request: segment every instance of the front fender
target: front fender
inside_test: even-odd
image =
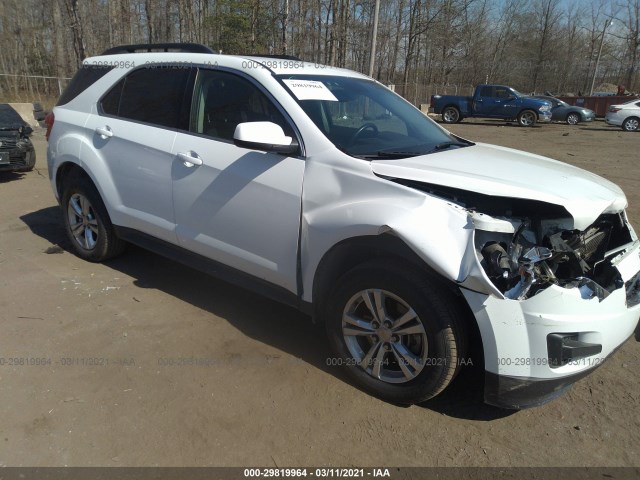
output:
[[[391,233],[403,241],[426,265],[446,279],[460,284],[470,277],[483,278],[473,247],[474,227],[467,211],[459,206],[408,187],[375,176],[368,165],[355,175],[318,163],[309,162],[305,176],[301,233],[301,272],[303,287],[303,301],[312,301],[312,287],[317,268],[324,255],[336,244],[351,238]]]

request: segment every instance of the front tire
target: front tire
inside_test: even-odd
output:
[[[621,126],[624,131],[634,132],[639,130],[640,128],[640,119],[639,119],[635,117],[632,117],[625,119]]]
[[[97,190],[91,181],[85,177],[74,177],[65,182],[61,203],[66,232],[74,251],[79,257],[92,262],[100,262],[119,255],[124,249],[126,245],[116,234],[104,204]]]
[[[452,124],[457,123],[461,121],[461,117],[459,109],[453,106],[448,106],[443,110],[442,115],[442,119],[444,123]]]
[[[518,114],[517,119],[518,124],[523,127],[532,127],[536,124],[537,116],[535,112],[531,110],[524,110]]]
[[[439,282],[412,266],[393,260],[376,259],[355,267],[340,278],[329,298],[326,321],[327,334],[335,356],[330,364],[343,366],[355,384],[372,395],[397,404],[412,404],[428,400],[443,391],[457,374],[461,360],[465,355],[467,342],[460,299]]]
[[[579,114],[575,113],[571,113],[567,115],[566,122],[566,123],[570,125],[575,125],[579,123],[581,119]]]

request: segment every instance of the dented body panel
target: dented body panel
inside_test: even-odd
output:
[[[280,157],[237,147],[233,142],[217,143],[200,134],[197,141],[187,132],[161,129],[101,115],[95,101],[126,73],[115,68],[65,106],[55,108],[56,121],[48,148],[49,173],[55,194],[59,196],[60,176],[70,164],[83,169],[98,189],[114,225],[134,229],[246,273],[288,292],[302,307],[327,301],[315,293],[319,267],[335,246],[349,240],[393,235],[415,255],[424,271],[434,272],[466,301],[481,334],[486,372],[496,379],[506,378],[509,387],[486,397],[493,403],[514,408],[542,403],[587,371],[602,363],[633,331],[640,316],[640,245],[624,213],[628,201],[618,186],[589,172],[550,159],[502,147],[466,142],[434,124],[427,127],[453,141],[436,144],[425,152],[408,154],[376,149],[379,156],[350,154],[335,144],[277,77],[294,72],[268,69],[253,58],[253,68],[246,69],[247,58],[184,53],[183,62],[206,69],[214,57],[217,66],[244,76],[269,94],[292,124],[300,147],[298,155]],[[179,213],[192,215],[190,225],[207,225],[215,216],[204,193],[225,173],[229,176],[227,196],[218,202],[225,220],[209,230],[192,231],[189,244],[181,233]],[[176,159],[176,143],[184,137],[184,151],[199,145],[205,163],[186,171]],[[559,381],[541,395],[525,392],[531,402],[508,397],[520,385]],[[116,146],[123,145],[117,152],[126,168],[120,181],[104,155],[106,145]],[[344,70],[330,68],[318,70],[319,76],[349,77],[381,87],[366,77]],[[372,134],[373,128],[365,124],[354,133],[342,125],[344,145]],[[128,139],[143,142],[149,157],[127,158],[132,150],[123,142]],[[138,63],[163,61],[163,53],[134,54]],[[109,141],[95,133],[106,124],[121,128]],[[381,110],[380,125],[393,124],[394,116]],[[314,68],[308,63],[300,67],[301,78]],[[179,188],[190,174],[195,180],[188,188]],[[219,197],[225,188],[211,189],[210,198]],[[196,213],[191,206],[192,202],[206,200]],[[348,125],[348,112],[341,112],[339,119]],[[223,226],[227,237],[214,239]],[[199,249],[205,236],[210,248]],[[139,165],[133,177],[128,167]],[[249,166],[240,168],[242,158]]]

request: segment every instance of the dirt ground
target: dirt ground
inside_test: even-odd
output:
[[[570,393],[543,407],[515,413],[483,405],[480,378],[472,369],[464,372],[444,395],[424,405],[402,408],[376,400],[348,384],[337,369],[326,365],[328,349],[321,330],[295,311],[136,248],[106,264],[89,264],[69,253],[59,214],[47,177],[44,139],[41,132],[36,134],[37,169],[27,174],[0,174],[0,419],[0,465],[21,466],[582,466],[638,466],[640,450],[640,344],[632,338],[596,372],[576,384]],[[621,185],[628,196],[630,218],[640,228],[640,134],[624,133],[599,121],[587,126],[548,125],[526,129],[498,122],[464,122],[449,129],[465,138],[533,151],[589,169]]]

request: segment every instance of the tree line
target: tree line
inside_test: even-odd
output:
[[[640,0],[380,0],[373,76],[415,103],[426,103],[432,93],[467,93],[472,85],[485,82],[508,84],[524,92],[589,93],[595,74],[595,83],[624,84],[628,91],[640,90]],[[67,78],[73,75],[84,58],[99,54],[113,45],[137,43],[186,42],[203,43],[224,54],[255,54],[292,55],[307,61],[344,67],[368,73],[376,0],[48,0],[3,0],[0,5],[0,101],[14,101],[27,96],[32,98],[55,97]]]

